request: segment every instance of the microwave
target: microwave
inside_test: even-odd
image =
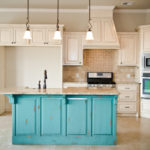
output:
[[[143,56],[142,63],[142,67],[143,71],[150,71],[150,53],[144,53]]]

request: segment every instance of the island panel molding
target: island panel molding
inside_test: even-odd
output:
[[[118,94],[110,95],[101,95],[103,94],[96,95],[92,94],[88,95],[83,95],[51,94],[6,94],[9,98],[13,108],[12,115],[12,144],[50,144],[57,145],[55,144],[70,145],[116,145],[116,109]]]

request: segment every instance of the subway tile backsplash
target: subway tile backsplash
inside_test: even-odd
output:
[[[114,81],[119,83],[122,82],[135,82],[135,77],[136,67],[121,67],[117,65],[118,60],[117,51],[118,50],[84,50],[83,58],[84,56],[83,66],[64,66],[63,69],[63,81],[66,82],[86,82],[87,80],[86,78],[87,72],[113,72],[114,74]]]

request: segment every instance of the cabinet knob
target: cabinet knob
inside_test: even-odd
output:
[[[10,42],[13,44],[15,42]]]

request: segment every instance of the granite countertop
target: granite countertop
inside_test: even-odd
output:
[[[57,88],[59,89],[54,88],[43,90],[42,88],[41,90],[28,88],[12,88],[0,89],[0,93],[1,95],[4,94],[12,94],[16,95],[27,94],[50,94],[63,95],[67,94],[68,95],[117,95],[120,93],[116,90],[118,89],[112,88],[97,88],[99,89],[93,88],[95,89],[84,87],[71,87],[67,88],[63,88],[61,89]]]

